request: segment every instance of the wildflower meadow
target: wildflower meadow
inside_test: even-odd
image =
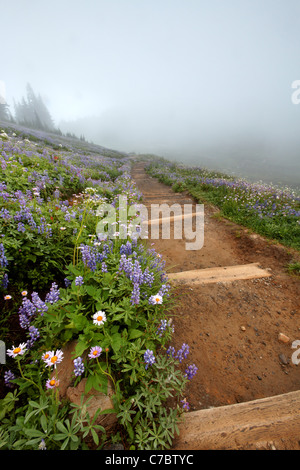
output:
[[[138,202],[142,198],[130,176],[132,161],[125,155],[110,156],[76,147],[57,145],[30,136],[18,135],[7,129],[0,132],[0,274],[1,341],[6,345],[6,362],[1,364],[0,411],[0,449],[50,450],[103,449],[111,444],[122,443],[125,449],[164,449],[171,448],[182,414],[190,409],[184,394],[185,386],[197,372],[197,366],[188,362],[189,347],[185,343],[177,353],[172,346],[173,326],[169,313],[172,306],[172,293],[165,270],[163,258],[144,240],[137,239],[129,228],[133,216],[128,217],[128,238],[97,236],[96,227],[101,218],[96,211],[100,204],[110,204],[118,211],[119,195],[125,195],[130,203]],[[73,340],[76,345],[73,358],[73,388],[86,379],[80,406],[60,396],[60,381],[57,372],[65,359],[64,349]],[[89,416],[86,394],[94,390],[107,394],[109,387],[112,391],[112,407],[103,411],[100,407],[95,416]],[[115,429],[109,432],[96,420],[100,415],[115,413],[117,420]]]

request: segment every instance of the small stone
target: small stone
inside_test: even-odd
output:
[[[240,327],[241,331],[246,331],[246,328],[243,326]]]
[[[122,444],[118,443],[110,445],[108,445],[104,447],[104,450],[115,450],[120,451],[124,450],[124,446]]]
[[[92,388],[86,395],[85,392],[85,388],[87,380],[86,378],[83,378],[76,387],[68,387],[66,394],[66,396],[70,401],[72,403],[79,406],[81,405],[82,396],[84,395],[85,399],[84,401],[87,402],[86,408],[89,414],[90,418],[93,418],[98,410],[101,409],[102,411],[107,410],[113,410],[114,408],[112,397],[114,393],[112,383],[108,381],[107,395],[99,391]],[[107,431],[114,429],[117,423],[116,413],[109,413],[107,414],[100,414],[97,418],[95,422],[97,424],[101,424],[105,429]]]
[[[285,355],[284,354],[280,354],[279,357],[280,361],[284,364],[287,365],[288,363],[288,361]]]
[[[278,340],[284,343],[288,343],[290,340],[290,338],[284,334],[283,333],[279,333],[278,338]]]
[[[268,447],[269,445],[270,450],[276,450],[276,448],[273,442],[271,441],[272,442],[268,442]]]

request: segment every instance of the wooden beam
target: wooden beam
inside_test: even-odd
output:
[[[149,225],[159,225],[163,223],[170,223],[179,220],[189,219],[193,218],[197,216],[202,217],[204,213],[200,212],[194,212],[196,213],[189,214],[185,214],[173,216],[164,217],[156,219],[152,219],[148,220],[142,222],[142,224]]]
[[[300,439],[300,390],[276,396],[256,400],[249,402],[213,408],[185,413],[183,423],[179,425],[180,435],[174,440],[172,450],[225,450],[236,449],[260,442],[273,441],[283,439],[296,440],[297,443]]]
[[[238,280],[243,280],[267,277],[272,275],[270,271],[260,268],[258,263],[250,263],[252,264],[222,267],[208,268],[175,273],[168,273],[168,279],[177,283],[184,284],[204,284],[220,282],[230,282]]]

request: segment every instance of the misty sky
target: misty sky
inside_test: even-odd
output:
[[[292,83],[300,78],[300,0],[51,0],[14,0],[10,2],[0,0],[1,31],[0,80],[5,83],[7,100],[13,113],[13,98],[19,100],[26,92],[26,82],[30,83],[37,94],[41,94],[57,126],[83,118],[74,128],[81,126],[86,137],[97,143],[127,151],[175,152],[188,147],[191,153],[228,145],[244,146],[248,142],[278,153],[289,147],[299,155],[300,105],[291,103]]]

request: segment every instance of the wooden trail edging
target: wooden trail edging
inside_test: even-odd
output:
[[[256,279],[260,278],[269,277],[272,275],[269,271],[259,267],[258,262],[245,265],[237,265],[225,267],[205,268],[206,269],[192,270],[183,272],[171,273],[168,274],[168,279],[176,283],[188,283],[189,285],[205,283],[204,284],[220,282],[232,282],[238,280]]]
[[[184,415],[184,420],[179,426],[180,435],[173,442],[172,450],[226,450],[242,448],[251,445],[284,439],[291,440],[300,440],[300,390],[280,395],[256,400],[248,402],[189,412]]]

